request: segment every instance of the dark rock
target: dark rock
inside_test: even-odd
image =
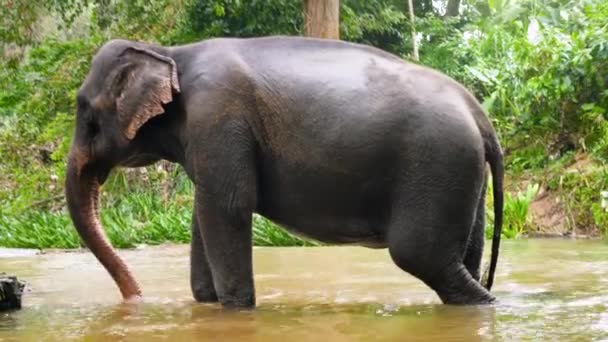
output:
[[[3,311],[19,309],[21,308],[23,290],[25,286],[25,283],[21,282],[14,276],[8,276],[4,274],[0,274],[0,311]]]

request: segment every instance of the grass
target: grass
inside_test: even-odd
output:
[[[120,199],[102,202],[101,220],[108,236],[116,248],[132,248],[141,244],[155,245],[168,242],[181,243],[189,243],[192,212],[191,199],[185,199],[183,195],[174,200],[165,202],[157,194],[149,192],[142,192],[127,195]],[[80,239],[72,224],[67,212],[30,211],[18,216],[0,215],[0,245],[6,247],[29,248],[80,248]],[[258,246],[307,246],[318,244],[292,235],[267,219],[254,214],[253,221],[253,243]]]
[[[270,221],[258,215],[253,215],[253,243],[257,246],[317,246],[321,244],[313,240],[304,239],[294,235]]]
[[[102,203],[101,220],[109,238],[116,248],[132,248],[141,244],[154,245],[168,242],[181,243],[188,243],[190,239],[191,212],[192,204],[191,196],[186,194],[178,195],[170,201],[163,201],[158,194],[151,192],[135,192],[120,197],[104,196],[109,198]],[[67,213],[63,210],[58,212],[38,211],[30,211],[18,216],[0,215],[0,245],[6,247],[33,248],[80,248],[80,240]],[[511,239],[519,237],[530,227],[528,213],[530,204],[538,190],[538,185],[531,185],[523,191],[513,194],[505,193],[505,203],[503,237]],[[274,223],[258,215],[253,215],[253,245],[258,246],[313,246],[320,245],[318,242],[295,236]],[[486,235],[490,237],[493,227],[493,215],[491,190],[489,188]]]
[[[141,244],[154,245],[168,242],[179,243],[188,243],[190,239],[190,230],[192,211],[192,186],[180,172],[176,171],[168,178],[176,180],[168,200],[158,193],[160,191],[146,191],[142,189],[159,188],[159,180],[149,179],[141,184],[136,184],[123,173],[116,173],[103,188],[102,200],[101,221],[112,244],[118,248],[132,248]],[[11,212],[0,215],[0,246],[27,248],[77,248],[81,246],[79,237],[65,209],[52,211],[31,209],[18,214]],[[530,205],[539,189],[538,184],[531,184],[525,190],[512,194],[506,191],[505,199],[503,237],[509,239],[518,238],[533,226],[528,215]],[[253,245],[258,246],[315,246],[321,243],[293,235],[273,222],[258,215],[253,215]],[[489,182],[487,209],[486,237],[491,237],[494,222],[491,182]]]

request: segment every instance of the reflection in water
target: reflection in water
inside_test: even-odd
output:
[[[140,280],[146,297],[141,304],[123,304],[113,282],[90,253],[67,253],[6,255],[0,250],[0,270],[14,274],[29,282],[30,291],[24,295],[24,310],[0,315],[0,340],[90,340],[200,340],[205,339],[270,341],[287,339],[344,341],[359,340],[464,340],[469,341],[539,339],[608,339],[608,244],[595,241],[526,240],[506,242],[500,259],[495,293],[501,302],[493,306],[464,307],[440,305],[437,296],[420,282],[395,267],[385,251],[351,247],[304,248],[258,248],[254,251],[258,306],[256,310],[239,312],[223,310],[216,305],[193,303],[188,284],[188,251],[186,246],[166,246],[121,252]]]

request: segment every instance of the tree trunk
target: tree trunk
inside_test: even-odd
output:
[[[339,0],[304,0],[305,14],[305,35],[309,37],[335,39],[339,39]]]
[[[408,5],[410,21],[411,26],[412,46],[412,57],[415,61],[419,61],[419,56],[418,47],[416,39],[415,18],[413,0],[408,0]]]
[[[445,16],[447,17],[451,17],[458,16],[459,14],[459,9],[461,1],[462,0],[449,0],[447,6]]]

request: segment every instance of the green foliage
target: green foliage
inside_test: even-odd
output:
[[[563,171],[553,173],[547,183],[548,189],[560,194],[560,198],[566,209],[566,219],[568,224],[571,229],[577,229],[585,234],[593,233],[593,229],[605,236],[608,236],[608,213],[605,209],[601,208],[601,200],[600,191],[608,191],[608,168],[593,165],[588,166],[583,169],[573,168]]]
[[[254,214],[253,219],[253,243],[257,246],[318,246],[320,243],[293,235],[289,233],[283,228],[264,218],[258,215]]]
[[[186,4],[186,13],[185,18],[175,40],[181,42],[188,42],[208,37],[250,37],[268,35],[295,35],[301,32],[303,21],[301,0],[277,0],[255,1],[229,0],[189,0]]]
[[[524,191],[517,191],[514,195],[508,191],[504,193],[504,199],[503,222],[502,237],[512,239],[520,237],[527,231],[533,230],[533,226],[530,220],[529,211],[530,206],[539,190],[539,184],[529,184]],[[494,229],[494,220],[493,199],[492,186],[490,181],[488,188],[486,219],[486,227],[485,232],[486,238],[491,239]]]
[[[367,2],[342,0],[341,2],[340,15],[340,31],[341,39],[358,43],[371,45],[390,52],[403,56],[410,51],[410,27],[409,22],[404,12],[396,8],[392,5],[392,1],[380,0],[368,1]]]
[[[119,34],[131,39],[150,39],[158,41],[185,40],[178,35],[183,32],[173,28],[188,22],[178,21],[176,13],[182,9],[167,1],[101,2],[95,4],[91,13],[92,27],[104,26],[104,30],[89,35],[88,39],[61,40],[51,36],[35,44],[21,60],[6,59],[0,72],[0,139],[0,155],[4,156],[0,169],[0,209],[0,240],[4,246],[19,247],[72,248],[79,246],[79,239],[65,211],[63,199],[63,183],[65,163],[73,129],[76,91],[88,71],[91,59],[96,50],[112,35]],[[190,182],[179,169],[173,168],[169,175],[152,167],[144,169],[145,177],[122,171],[114,172],[104,187],[101,220],[112,243],[118,247],[132,247],[140,243],[153,244],[167,241],[184,242],[189,239],[192,190]],[[265,245],[310,245],[311,243],[292,236],[268,221],[257,216],[254,227],[254,240]],[[168,177],[172,177],[171,200],[160,198],[157,193],[145,191],[167,182]],[[258,1],[256,10],[273,9]],[[250,29],[253,35],[260,26],[252,25]],[[251,8],[243,7],[243,13],[251,13]],[[268,12],[268,19],[277,13]],[[170,16],[173,21],[166,21]]]
[[[464,31],[459,28],[462,24],[462,18],[440,18],[430,15],[423,18],[418,18],[417,31],[422,33],[422,37],[420,41],[420,60],[422,64],[441,71],[459,81],[467,85],[472,84],[470,74],[465,67],[471,60],[473,53],[469,47],[464,44]],[[412,43],[408,42],[408,46]]]
[[[480,19],[470,30],[469,38],[463,46],[470,52],[471,62],[464,68],[473,77],[465,77],[464,82],[481,98],[492,116],[507,152],[507,170],[512,174],[526,174],[542,183],[548,182],[549,190],[555,192],[565,206],[563,217],[570,229],[578,229],[588,232],[596,229],[606,234],[607,213],[599,208],[599,191],[606,188],[605,165],[608,155],[608,44],[608,27],[605,20],[608,15],[608,2],[596,0],[579,1],[525,1],[493,4],[500,7],[491,11],[497,15]],[[588,154],[597,164],[597,170],[590,173],[583,172],[563,173],[575,153]]]
[[[168,242],[186,243],[190,241],[190,229],[192,213],[192,196],[179,196],[169,201],[164,201],[155,192],[128,192],[119,197],[115,196],[106,196],[102,204],[101,221],[113,246],[120,248],[131,248],[141,244],[153,245]],[[68,215],[63,211],[53,212],[41,210],[25,212],[21,215],[0,215],[0,240],[5,247],[33,248],[79,248],[80,240]],[[253,244],[264,246],[306,246],[317,245],[317,243],[294,237],[281,228],[269,221],[256,215],[253,222]]]
[[[79,246],[79,239],[71,221],[67,215],[58,215],[58,214],[41,211],[18,215],[0,215],[0,239],[3,247],[38,248],[52,247],[61,248],[75,248]]]
[[[488,110],[506,151],[509,176],[527,174],[565,199],[571,224],[597,228],[607,235],[608,214],[599,207],[599,191],[608,188],[605,163],[608,158],[608,2],[600,0],[500,0],[463,0],[463,15],[456,18],[441,17],[430,0],[415,1],[420,63],[442,71],[466,85]],[[63,187],[65,163],[73,129],[75,94],[89,67],[91,58],[98,47],[110,38],[116,37],[168,44],[186,43],[216,36],[248,37],[278,34],[300,35],[303,27],[302,0],[155,0],[151,1],[73,0],[32,1],[6,0],[0,3],[0,45],[3,49],[0,72],[0,238],[2,245],[28,247],[75,247],[80,243],[64,208]],[[193,188],[181,169],[164,166],[145,168],[143,173],[116,171],[104,186],[102,219],[114,244],[123,247],[188,239]],[[380,0],[341,0],[341,39],[372,45],[404,57],[411,53],[411,29],[404,1]],[[506,195],[504,237],[517,237],[531,228],[527,211],[537,189],[529,186],[524,192]],[[261,217],[254,216],[254,243],[260,245],[308,245],[314,243],[294,237]],[[598,166],[592,172],[560,174],[576,153],[588,153]],[[165,189],[161,195],[149,189]],[[487,211],[491,222],[491,205]]]
[[[278,0],[256,1],[226,0],[189,0],[186,4],[186,15],[172,41],[177,42],[188,42],[207,37],[225,36],[230,37],[250,37],[272,35],[296,35],[301,34],[303,27],[303,9],[301,0]],[[340,5],[340,29],[342,39],[350,41],[369,44],[397,54],[401,54],[410,48],[403,36],[410,30],[404,13],[393,6],[394,1],[380,0],[367,1],[351,0],[341,0]]]
[[[2,0],[0,3],[0,42],[15,43],[21,44],[30,42],[33,38],[31,33],[41,8],[40,4],[36,1],[24,1]]]
[[[126,38],[136,40],[156,42],[167,44],[173,44],[174,33],[183,23],[182,18],[186,15],[184,6],[185,0],[158,0],[150,1],[146,0],[116,1],[105,0],[103,1],[96,1],[91,14],[91,21],[94,27],[102,32],[106,32],[107,36]]]
[[[511,140],[510,147],[538,151],[534,159],[544,158],[544,162],[535,161],[519,167],[524,168],[544,166],[552,158],[556,158],[573,149],[589,150],[596,158],[606,159],[608,124],[607,120],[608,96],[605,90],[608,83],[608,28],[600,18],[608,17],[608,7],[604,1],[570,1],[561,7],[545,5],[526,9],[518,4],[517,11],[504,11],[504,15],[487,22],[480,22],[483,33],[476,34],[466,42],[474,56],[474,62],[467,66],[467,70],[476,78],[474,89],[482,89],[477,95],[486,98],[486,103],[504,137]],[[530,159],[520,154],[513,157],[520,159]]]
[[[4,189],[0,194],[0,204],[10,211],[24,208],[33,202],[57,196],[63,191],[57,183],[62,179],[65,166],[65,159],[70,141],[74,122],[75,93],[89,68],[91,58],[96,48],[102,41],[97,37],[93,36],[86,40],[59,41],[54,39],[48,39],[30,50],[26,58],[17,66],[4,66],[1,71],[0,98],[0,153],[3,157],[0,166],[0,185]]]
[[[508,192],[505,193],[504,223],[506,221],[504,233],[507,238],[516,238],[526,231],[526,229],[530,227],[530,219],[528,215],[530,205],[538,192],[539,187],[538,184],[534,184],[528,186],[524,192],[518,192],[514,195]]]

